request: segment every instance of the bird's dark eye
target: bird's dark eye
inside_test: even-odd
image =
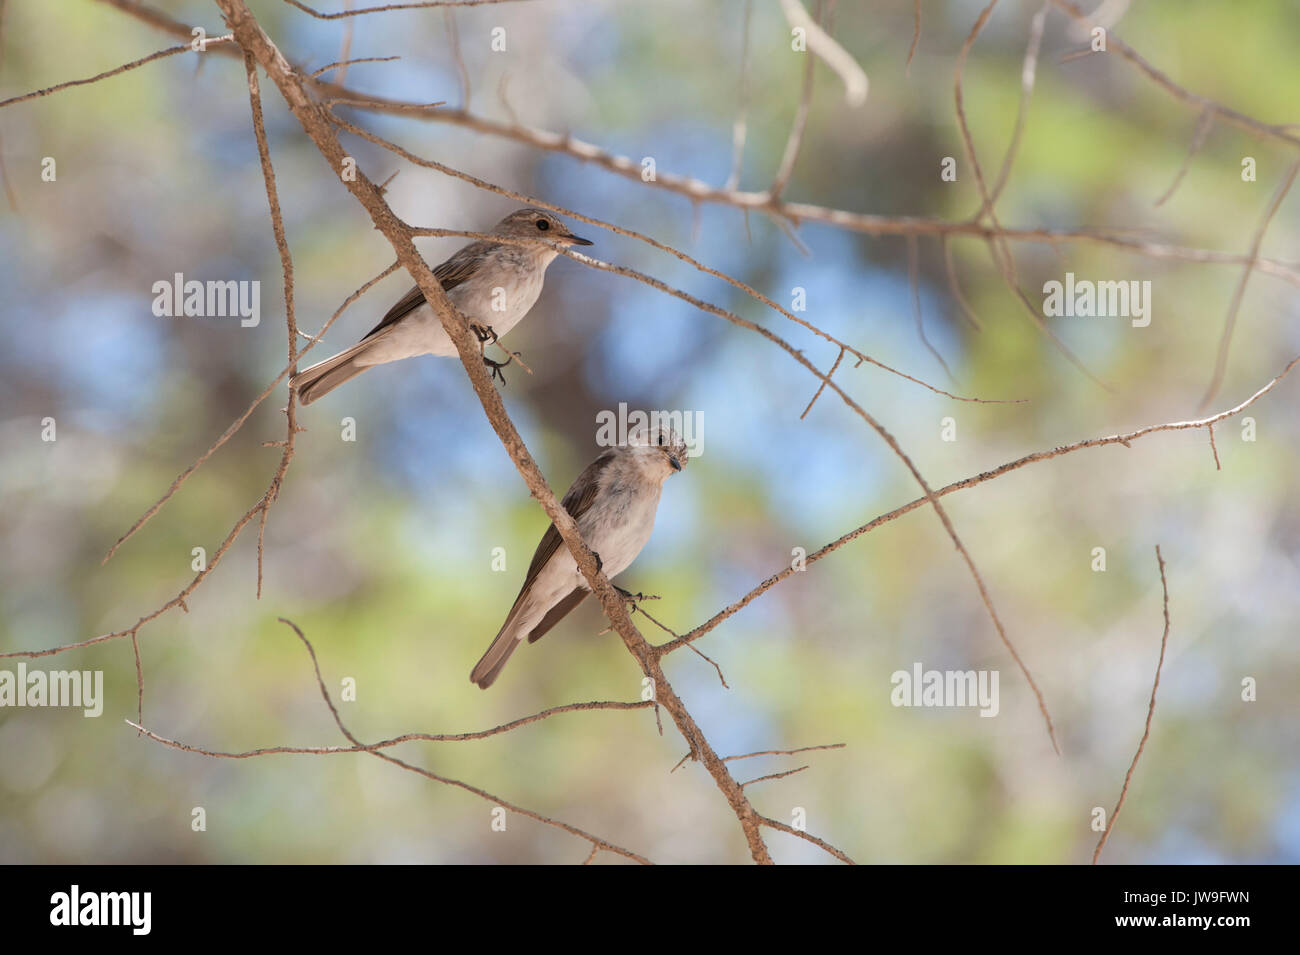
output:
[[[549,228],[549,222],[543,219],[537,221],[537,228],[541,231],[547,231]]]

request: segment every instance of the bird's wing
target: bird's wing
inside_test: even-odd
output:
[[[528,641],[533,644],[543,636],[572,610],[587,597],[590,592],[580,586],[572,591],[550,609],[545,616],[528,635]]]
[[[439,281],[444,291],[448,291],[467,280],[477,272],[485,259],[485,255],[496,244],[482,240],[466,246],[433,270],[433,274]],[[383,318],[362,340],[373,337],[426,303],[426,299],[419,287],[415,286],[396,303]]]
[[[613,460],[615,453],[611,450],[602,454],[577,477],[561,501],[561,505],[576,521],[589,510],[595,499],[601,473]],[[562,538],[552,522],[543,536],[534,554],[520,592],[520,598],[527,591],[544,566],[563,544]]]

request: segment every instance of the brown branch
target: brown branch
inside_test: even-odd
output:
[[[509,802],[487,791],[460,780],[439,775],[391,756],[361,742],[346,726],[326,687],[313,646],[298,626],[285,618],[278,619],[290,627],[305,647],[310,657],[320,693],[339,731],[352,745],[351,749],[331,750],[340,752],[363,751],[433,781],[465,790],[497,806],[505,808],[515,813],[564,831],[590,842],[595,847],[606,850],[646,865],[651,864],[647,858],[571,825]],[[176,748],[205,755],[224,755],[196,749],[158,736],[137,725],[137,730],[157,741]]]
[[[298,333],[294,305],[294,272],[291,252],[286,237],[265,128],[256,66],[252,56],[245,52],[245,66],[250,98],[250,108],[274,235],[281,262],[286,313],[288,370],[291,376],[296,370],[298,355],[297,343]],[[257,544],[257,579],[256,598],[261,598],[263,575],[264,534],[270,507],[278,497],[282,483],[295,452],[295,442],[298,431],[296,416],[297,408],[297,393],[290,387],[286,410],[287,428],[281,460],[263,499],[259,521]]]
[[[524,0],[419,0],[415,2],[400,3],[356,9],[350,9],[333,13],[323,13],[297,0],[285,0],[285,2],[318,19],[331,20],[354,17],[374,13],[437,8],[477,6],[510,2],[524,2]]]
[[[921,0],[914,0],[914,25],[913,34],[905,66],[906,71],[910,73],[910,67],[919,43],[922,25],[922,7]]]
[[[1293,146],[1300,146],[1300,138],[1289,133],[1287,125],[1272,125],[1263,123],[1243,113],[1225,106],[1210,98],[1195,94],[1178,84],[1152,65],[1111,31],[1107,30],[1107,51],[1113,50],[1136,67],[1149,78],[1177,99],[1197,107],[1198,111],[1209,110],[1222,120],[1256,134],[1279,140]],[[1068,0],[1053,0],[1057,6],[1074,18],[1090,26],[1095,25],[1093,19]]]
[[[1067,243],[1101,244],[1155,259],[1234,265],[1246,265],[1247,257],[1234,253],[1178,246],[1164,241],[1136,240],[1113,231],[1086,229],[1060,230],[1004,227],[1000,233],[986,223],[970,221],[950,222],[926,217],[873,215],[806,203],[773,201],[766,192],[747,192],[715,187],[701,180],[658,170],[654,182],[643,181],[639,162],[566,135],[453,110],[361,93],[340,85],[315,79],[309,84],[323,95],[341,103],[372,112],[458,126],[600,166],[607,171],[643,185],[683,195],[697,203],[704,202],[727,205],[740,210],[765,212],[777,221],[811,221],[873,236],[926,235],[965,235],[987,239],[999,235],[1007,241],[1056,244]],[[165,32],[189,39],[191,27],[137,0],[98,0]],[[1261,257],[1256,269],[1300,288],[1300,264]],[[227,45],[212,52],[239,57],[239,51]]]
[[[740,71],[739,109],[732,128],[732,159],[731,170],[724,188],[728,190],[735,190],[739,184],[743,168],[744,149],[747,136],[747,118],[751,95],[750,42],[753,0],[745,0],[745,10],[742,31],[742,51]]]
[[[469,74],[462,54],[457,23],[455,19],[455,11],[449,6],[444,9],[444,18],[450,48],[457,67],[461,88],[461,108],[467,110],[470,106],[471,88]]]
[[[634,278],[650,286],[687,302],[702,310],[760,335],[787,353],[790,357],[833,390],[847,407],[860,417],[886,444],[894,455],[900,460],[923,491],[953,544],[966,565],[1000,640],[1015,662],[1034,693],[1054,748],[1059,752],[1051,716],[1035,680],[1007,634],[976,564],[955,529],[947,513],[914,463],[891,433],[829,377],[818,370],[804,354],[775,333],[731,312],[667,285],[661,281],[627,267],[613,265],[564,248],[562,254],[602,270]]]
[[[780,0],[782,10],[789,25],[793,28],[801,28],[805,33],[807,52],[820,58],[826,66],[836,73],[844,84],[846,102],[851,106],[861,105],[867,99],[869,84],[868,77],[859,64],[808,13],[799,0]]]
[[[954,90],[955,110],[965,152],[972,166],[981,200],[981,208],[973,218],[976,222],[986,215],[993,226],[988,237],[990,253],[1007,286],[1024,308],[1038,329],[1076,369],[1105,390],[1112,391],[1110,387],[1090,371],[1047,324],[1019,286],[1014,258],[1005,239],[1005,232],[996,214],[995,201],[987,185],[977,154],[964,109],[963,78],[966,61],[977,38],[990,18],[998,0],[990,0],[972,28],[960,50],[954,74]],[[1014,156],[1014,152],[1009,149],[1006,168]]]
[[[132,631],[131,636],[137,679],[137,720],[143,724],[142,708],[143,704],[144,680],[137,632]]]
[[[800,97],[779,167],[767,192],[773,201],[778,201],[792,174],[800,154],[811,106],[813,90],[815,58],[811,51],[804,51],[805,58]],[[821,21],[821,0],[818,0],[816,20]]]
[[[400,60],[401,56],[387,56],[385,57],[368,57],[344,59],[331,63],[313,72],[310,76],[314,79],[327,72],[354,64],[363,63],[388,62]],[[341,78],[338,82],[342,82]]]
[[[813,751],[845,748],[847,744],[842,743],[825,744],[803,747],[787,750],[775,750],[761,751],[724,757],[724,761],[736,761],[750,758],[773,755],[793,755]]]
[[[775,773],[755,778],[741,783],[742,788],[745,788],[756,783],[784,778],[793,775],[809,768],[808,764],[793,769]]]
[[[679,259],[702,273],[718,278],[780,314],[784,317],[848,352],[858,359],[943,396],[970,403],[1025,403],[1028,399],[987,399],[952,394],[884,363],[831,335],[812,323],[799,317],[759,291],[727,274],[703,264],[688,254],[639,232],[576,211],[528,194],[506,189],[440,163],[417,156],[397,145],[330,113],[331,121],[342,129],[383,148],[418,166],[433,169],[485,190],[543,208],[642,242]],[[412,228],[411,235],[461,236],[511,242],[485,233],[426,228]],[[585,265],[592,262],[576,259]]]
[[[1157,432],[1208,427],[1239,414],[1270,391],[1300,363],[1300,356],[1296,356],[1278,375],[1240,404],[1208,418],[1147,426],[1132,432],[1087,440],[1045,451],[1032,453],[991,470],[950,484],[934,492],[936,497],[942,497],[960,490],[969,489],[1028,465],[1088,448],[1119,444],[1129,448],[1132,441]],[[718,625],[795,572],[794,568],[789,566],[767,578],[745,595],[676,641],[660,645],[657,649],[662,656],[698,639],[715,629]],[[926,504],[927,498],[919,498],[884,514],[828,543],[805,558],[805,566],[819,560],[853,540]]]
[[[819,385],[817,390],[800,416],[800,420],[804,420],[814,405],[825,389],[826,385],[826,380]],[[827,380],[833,377],[841,362],[845,353],[845,349],[841,347],[836,358],[826,376]]]
[[[727,770],[664,675],[653,650],[631,621],[621,597],[597,566],[572,517],[559,504],[510,419],[479,357],[477,344],[464,316],[457,312],[413,244],[410,229],[396,217],[374,185],[360,173],[343,183],[366,209],[378,230],[388,239],[403,266],[413,277],[457,349],[464,368],[491,424],[532,493],[542,505],[624,643],[656,686],[656,698],[668,711],[694,753],[700,758],[736,815],[755,861],[767,865],[772,861],[759,831],[758,816],[736,781]],[[217,0],[240,45],[253,56],[279,88],[292,112],[336,174],[340,173],[346,156],[335,135],[325,108],[310,99],[301,78],[289,65],[241,0]]]
[[[0,101],[0,108],[42,97],[70,88],[94,83],[140,67],[157,60],[193,50],[190,43],[184,43],[154,53],[91,77],[69,81]],[[206,44],[220,44],[231,40],[230,35],[206,39]]]
[[[583,838],[600,847],[643,864],[652,864],[646,858],[570,825],[508,802],[486,791],[465,782],[436,774],[398,759],[380,751],[368,750],[372,755],[434,781],[464,789],[496,805]],[[342,735],[355,746],[365,747],[360,741],[345,725],[325,685],[314,649],[298,626],[285,618],[278,618],[294,631],[309,653],[321,695]],[[232,0],[239,4],[243,0]]]
[[[760,817],[761,824],[812,843],[846,864],[857,865],[847,854],[821,839],[802,830],[798,830],[777,820],[766,817]]]
[[[1276,189],[1268,207],[1253,237],[1248,260],[1232,297],[1218,347],[1213,375],[1198,409],[1203,411],[1219,392],[1226,369],[1226,364],[1237,317],[1249,279],[1254,269],[1268,227],[1300,171],[1300,160],[1296,160]]]
[[[913,300],[915,325],[920,341],[938,362],[943,369],[948,379],[956,385],[956,381],[947,363],[927,337],[924,326],[919,284],[919,255],[916,236],[909,236],[906,241],[907,245],[908,269],[909,282]]]
[[[101,563],[107,563],[124,543],[128,540],[170,500],[188,478],[237,432],[260,405],[282,381],[290,375],[293,365],[289,364],[272,380],[244,411],[217,440],[173,481],[169,488],[111,547]],[[395,262],[351,294],[335,312],[308,346],[298,353],[299,359],[318,343],[327,330],[343,312],[373,286],[399,268],[399,263]]]
[[[1183,180],[1190,166],[1193,159],[1204,143],[1213,124],[1213,114],[1210,110],[1206,110],[1201,113],[1191,142],[1178,171],[1167,190],[1157,199],[1154,205],[1159,208],[1173,195]]]
[[[1163,606],[1164,628],[1161,641],[1159,657],[1156,670],[1143,734],[1136,752],[1125,776],[1123,786],[1116,805],[1093,853],[1092,864],[1096,865],[1112,829],[1124,804],[1134,771],[1149,737],[1156,700],[1170,629],[1169,598],[1164,562],[1158,545],[1155,547],[1163,593]]]
[[[940,242],[950,291],[960,307],[960,311],[973,328],[978,331],[982,331],[983,326],[967,301],[962,291],[957,277],[951,249],[951,244],[947,235],[940,235]]]
[[[229,759],[247,759],[270,755],[331,755],[372,751],[389,748],[408,742],[451,742],[474,741],[502,734],[562,713],[601,710],[630,710],[647,708],[654,705],[653,701],[620,702],[616,701],[595,701],[560,705],[486,730],[453,734],[410,733],[368,744],[356,744],[348,746],[272,746],[237,752],[212,750],[163,737],[139,725],[128,722],[142,734],[172,748],[214,758]]]
[[[1006,185],[1021,142],[1035,83],[1037,66],[1046,19],[1052,0],[1044,0],[1043,5],[1031,21],[1030,36],[1022,66],[1022,86],[1014,130],[997,179],[989,197],[989,209],[997,201]],[[982,206],[978,218],[987,210]]]

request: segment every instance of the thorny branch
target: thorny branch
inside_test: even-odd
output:
[[[772,332],[638,272],[575,253],[566,254],[585,265],[631,277],[767,338],[819,378],[818,397],[828,386],[891,446],[926,494],[846,534],[805,558],[809,564],[870,530],[929,502],[968,566],[1000,637],[1033,688],[1056,745],[1043,698],[1005,633],[978,572],[937,499],[1035,462],[1086,448],[1131,441],[1158,431],[1206,427],[1213,448],[1213,425],[1242,411],[1268,392],[1300,362],[1299,357],[1246,401],[1213,417],[1159,425],[1032,454],[974,477],[932,491],[890,434],[830,379],[846,353],[952,398],[959,398],[885,365],[820,330],[743,283],[649,237],[494,185],[430,160],[423,160],[349,123],[311,99],[309,89],[333,104],[457,125],[558,153],[642,182],[639,163],[564,135],[445,109],[375,97],[318,78],[351,62],[383,62],[393,57],[347,57],[306,77],[288,64],[240,0],[216,0],[235,34],[206,40],[212,53],[243,58],[249,82],[250,106],[285,288],[288,365],[248,408],[109,551],[105,561],[173,496],[189,475],[230,439],[347,307],[382,278],[403,266],[415,277],[454,343],[487,415],[531,491],[558,528],[613,625],[659,693],[657,699],[640,703],[578,703],[554,708],[477,734],[408,734],[372,744],[360,743],[343,724],[323,682],[313,648],[299,629],[288,621],[311,655],[322,695],[349,747],[274,747],[237,753],[206,750],[160,736],[145,728],[142,716],[143,683],[137,633],[147,623],[184,602],[214,568],[244,527],[258,516],[258,595],[262,584],[262,531],[292,457],[297,432],[294,397],[290,395],[282,459],[263,497],[238,520],[207,566],[174,598],[127,629],[52,649],[2,653],[0,658],[46,656],[130,636],[138,679],[137,732],[165,745],[209,756],[237,759],[270,754],[367,752],[435,781],[461,788],[501,805],[510,805],[471,785],[439,776],[379,751],[402,742],[477,739],[523,726],[557,713],[590,709],[635,709],[663,705],[735,811],[755,861],[771,862],[758,829],[773,828],[807,840],[847,863],[851,859],[826,842],[756,813],[742,790],[751,783],[790,775],[806,767],[737,783],[723,764],[757,754],[718,758],[659,669],[662,656],[699,638],[792,572],[784,569],[689,633],[657,646],[647,644],[539,472],[476,357],[463,317],[449,304],[410,241],[422,234],[476,235],[472,233],[415,229],[398,220],[382,198],[382,191],[362,176],[348,186],[395,249],[398,261],[351,295],[315,337],[298,331],[294,317],[292,259],[282,220],[263,119],[255,62],[276,83],[297,119],[337,172],[342,154],[331,124],[388,149],[412,162],[645,242],[725,281],[840,348],[833,368],[825,375]],[[959,126],[981,195],[981,208],[972,220],[954,223],[911,217],[884,217],[785,201],[782,196],[802,143],[811,97],[812,56],[782,166],[766,192],[737,191],[743,120],[739,120],[733,174],[723,188],[662,172],[649,185],[705,202],[764,212],[780,223],[821,222],[862,233],[908,237],[914,275],[916,236],[939,236],[952,292],[973,324],[979,325],[958,287],[948,240],[957,235],[987,240],[1006,281],[1041,325],[1041,318],[1018,287],[1009,242],[1092,243],[1113,246],[1149,257],[1243,266],[1243,273],[1230,307],[1214,375],[1203,405],[1213,399],[1221,382],[1234,323],[1249,276],[1255,269],[1300,286],[1300,266],[1260,256],[1263,234],[1300,168],[1296,163],[1279,187],[1247,255],[1181,247],[1100,230],[1007,229],[998,220],[993,208],[1008,179],[1024,125],[1048,6],[1053,3],[1080,21],[1088,18],[1067,0],[1047,0],[1033,20],[1022,75],[1022,96],[1014,132],[994,187],[986,186],[961,105],[961,63],[997,3],[991,0],[964,44],[955,83]],[[1186,161],[1160,203],[1172,195],[1214,119],[1299,147],[1300,141],[1286,126],[1270,126],[1180,86],[1111,34],[1108,42],[1147,78],[1199,111],[1200,120]],[[840,74],[851,102],[866,97],[866,75],[795,0],[781,0],[788,19],[809,29],[811,50]],[[82,80],[74,80],[0,102],[0,108],[105,79],[193,48],[187,42]],[[296,0],[287,3],[321,20],[431,7],[470,6],[504,0],[464,0],[392,4],[324,14]],[[1149,731],[1169,627],[1164,563],[1157,547],[1164,596],[1165,631],[1144,734],[1114,812],[1093,856],[1095,863],[1118,814]],[[192,28],[136,0],[99,0],[162,30],[189,40]],[[601,849],[645,863],[642,857],[575,828],[512,805],[512,810],[590,841],[590,861]],[[909,62],[919,39],[920,2]],[[299,334],[310,341],[301,353],[296,349]]]
[[[755,862],[769,865],[772,860],[759,831],[759,818],[737,781],[730,774],[666,679],[653,651],[632,622],[622,599],[601,571],[568,512],[562,509],[511,421],[481,361],[466,319],[456,311],[414,246],[410,229],[398,220],[374,185],[361,173],[350,179],[342,175],[346,157],[323,107],[309,98],[302,79],[289,65],[241,0],[216,0],[239,43],[255,59],[277,86],[305,131],[394,248],[399,261],[415,279],[454,344],[488,418],[534,496],[541,503],[621,638],[656,687],[656,701],[664,706],[735,812]]]

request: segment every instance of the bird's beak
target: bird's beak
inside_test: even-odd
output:
[[[569,233],[564,237],[570,245],[590,246],[594,244],[592,241],[577,236],[571,233]]]
[[[669,453],[668,458],[670,464],[675,471],[682,471],[682,466],[677,456]]]

